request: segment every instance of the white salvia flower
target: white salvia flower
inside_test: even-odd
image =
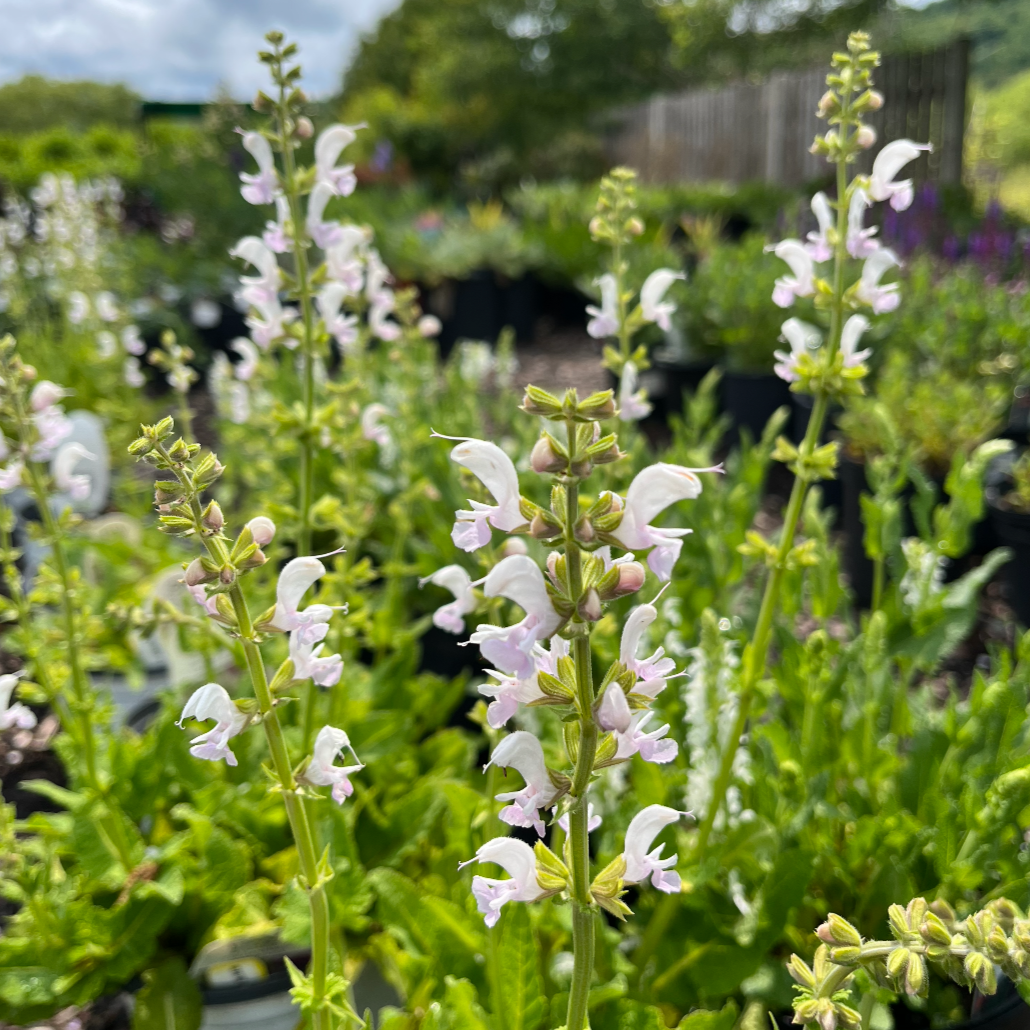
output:
[[[228,383],[226,390],[230,419],[234,424],[243,425],[247,423],[250,417],[250,393],[245,383],[238,381]]]
[[[442,329],[442,324],[440,320],[437,316],[430,314],[425,314],[418,319],[417,328],[420,335],[427,338],[438,336]]]
[[[259,357],[257,349],[251,340],[245,337],[237,337],[231,342],[230,347],[241,359],[234,368],[235,377],[239,380],[245,382],[250,380],[257,369],[259,361]]]
[[[34,413],[32,420],[37,432],[37,440],[30,450],[30,457],[36,461],[48,461],[56,450],[57,446],[72,433],[73,426],[59,405],[54,404]]]
[[[900,267],[900,262],[892,250],[884,248],[875,252],[866,259],[855,294],[856,299],[870,306],[875,314],[887,313],[896,309],[900,303],[899,284],[896,282],[881,286],[880,279],[891,267]]]
[[[20,677],[24,675],[24,669],[14,673],[0,675],[0,731],[14,728],[23,729],[31,729],[36,726],[37,720],[35,714],[25,705],[19,702],[11,703],[11,697]]]
[[[492,928],[499,921],[501,908],[510,901],[531,902],[546,894],[537,881],[536,859],[532,848],[523,841],[508,837],[500,837],[489,841],[477,850],[476,857],[458,867],[462,868],[473,861],[494,863],[500,866],[510,875],[511,879],[501,880],[479,876],[473,877],[472,890],[479,910],[487,926]]]
[[[491,442],[474,439],[464,439],[451,450],[450,459],[473,473],[480,480],[496,501],[492,506],[469,499],[471,510],[458,510],[451,536],[456,546],[470,553],[489,543],[491,536],[490,525],[504,532],[510,532],[525,525],[527,521],[521,512],[518,476],[511,458],[498,446]]]
[[[650,805],[639,812],[632,820],[626,832],[623,856],[626,866],[626,871],[623,877],[624,883],[639,883],[650,877],[654,887],[667,893],[679,893],[681,886],[680,876],[674,871],[667,871],[677,863],[677,855],[662,859],[663,844],[649,852],[655,837],[667,826],[678,821],[683,813],[661,805]]]
[[[641,313],[645,321],[656,323],[662,330],[669,331],[671,327],[670,317],[676,311],[676,305],[670,301],[663,302],[663,297],[674,281],[687,278],[683,273],[678,273],[670,269],[662,268],[651,273],[641,287],[640,296]]]
[[[643,633],[657,618],[657,609],[650,603],[636,606],[630,613],[625,624],[620,644],[620,662],[636,675],[638,681],[632,691],[653,699],[664,690],[676,664],[672,658],[666,657],[664,648],[660,647],[646,659],[637,659],[636,655]]]
[[[822,338],[818,329],[810,324],[796,318],[790,318],[781,325],[781,338],[787,341],[791,348],[789,353],[779,350],[773,352],[777,361],[774,365],[774,371],[781,378],[788,382],[796,382],[799,378],[800,358],[806,354],[812,354],[821,346]]]
[[[547,673],[558,678],[557,662],[559,658],[570,656],[570,642],[558,636],[553,636],[549,642],[550,646],[549,650],[544,648],[541,642],[535,643],[532,651],[536,669]]]
[[[351,294],[346,285],[336,281],[328,281],[316,294],[315,301],[327,332],[335,338],[339,347],[346,355],[358,340],[358,317],[352,314],[348,315],[341,314],[342,301]]]
[[[439,628],[458,636],[465,632],[464,616],[474,611],[478,607],[469,572],[459,565],[453,564],[441,568],[431,575],[419,580],[419,587],[424,586],[427,582],[452,592],[455,600],[437,609],[433,616],[433,624]]]
[[[95,460],[96,456],[87,450],[81,443],[73,441],[63,445],[58,451],[52,462],[52,474],[58,490],[69,494],[72,500],[80,501],[88,497],[91,489],[91,476],[84,474],[73,474],[74,469],[81,460]]]
[[[146,378],[141,365],[137,357],[132,356],[128,356],[123,363],[123,378],[126,384],[131,387],[137,389],[142,387],[146,383]]]
[[[496,800],[513,802],[499,813],[499,818],[510,825],[522,827],[534,827],[542,838],[546,830],[538,810],[552,806],[558,791],[550,779],[540,742],[534,735],[525,731],[516,731],[503,739],[495,749],[488,764],[504,768],[515,768],[525,780],[525,786],[520,790],[496,795]]]
[[[270,628],[284,632],[301,631],[302,636],[309,641],[317,641],[319,630],[312,628],[329,621],[335,608],[324,604],[313,604],[299,612],[298,607],[303,596],[327,571],[321,560],[313,556],[304,556],[290,560],[279,575],[276,591],[277,600],[274,613],[268,624]]]
[[[287,231],[288,224],[291,220],[291,213],[288,198],[281,194],[275,197],[276,213],[276,219],[266,221],[265,229],[262,235],[262,240],[269,249],[275,253],[280,254],[292,251],[293,243]]]
[[[609,272],[593,280],[595,285],[601,288],[601,308],[591,304],[586,307],[586,313],[592,316],[587,326],[587,332],[593,338],[602,339],[616,335],[620,327],[618,312],[618,293],[616,277]]]
[[[615,730],[615,737],[618,747],[616,759],[625,760],[639,753],[643,760],[657,764],[664,764],[673,760],[678,753],[678,745],[676,741],[667,737],[670,727],[667,723],[650,732],[645,732],[644,728],[654,715],[653,711],[643,711],[633,716],[629,725],[625,731]]]
[[[867,318],[859,313],[850,317],[845,324],[842,331],[840,345],[840,350],[845,368],[851,368],[859,366],[871,355],[873,349],[869,348],[860,351],[856,351],[859,341],[864,333],[869,327],[869,322]]]
[[[335,193],[342,196],[349,196],[355,190],[357,182],[354,172],[354,164],[348,164],[336,167],[336,163],[342,151],[356,139],[356,129],[363,128],[363,125],[349,126],[341,124],[335,124],[328,127],[319,134],[314,147],[316,179],[318,183],[324,183]]]
[[[252,312],[245,318],[245,322],[251,333],[251,337],[258,346],[265,349],[284,336],[286,326],[297,318],[296,308],[292,307],[283,308],[276,296],[262,300],[252,299],[250,302],[257,315]],[[294,337],[286,337],[283,344],[290,350],[297,348],[298,342]]]
[[[90,311],[89,301],[85,294],[79,291],[72,291],[68,296],[68,309],[67,316],[70,323],[74,325],[79,325],[83,323],[89,315]]]
[[[278,182],[275,169],[275,163],[269,140],[261,132],[242,132],[242,144],[255,160],[258,166],[258,174],[240,173],[240,179],[244,184],[241,188],[241,194],[246,201],[253,205],[262,205],[271,203],[278,192]]]
[[[116,354],[118,345],[116,336],[111,332],[106,330],[102,330],[96,334],[96,338],[98,355],[102,360],[106,360],[112,357]]]
[[[917,158],[922,151],[932,151],[932,144],[919,144],[907,139],[901,139],[885,145],[875,159],[869,181],[869,193],[874,201],[889,200],[892,207],[898,211],[903,211],[911,205],[913,198],[912,180],[894,181],[903,166]]]
[[[260,547],[264,547],[273,540],[276,532],[276,525],[271,519],[265,516],[257,516],[246,522],[246,528],[250,529],[253,541]]]
[[[537,641],[553,636],[565,621],[554,609],[541,570],[533,560],[525,555],[512,555],[499,562],[485,578],[483,590],[487,597],[505,597],[521,607],[527,613],[519,623],[508,627],[480,624],[469,640],[478,645],[484,658],[503,672],[524,679],[531,678],[536,668],[532,647]]]
[[[402,330],[397,323],[389,320],[387,316],[393,311],[394,301],[392,291],[384,291],[390,295],[387,301],[384,294],[380,294],[380,302],[373,304],[368,313],[368,321],[369,329],[373,336],[386,342],[391,342],[399,338]]]
[[[848,224],[846,243],[847,252],[853,257],[860,259],[866,258],[879,249],[880,243],[873,238],[878,231],[876,227],[864,228],[864,214],[872,202],[866,192],[860,188],[855,188],[849,207]]]
[[[339,804],[343,804],[346,798],[353,794],[353,786],[348,778],[352,773],[362,770],[364,766],[357,757],[345,731],[331,726],[324,726],[317,735],[314,744],[312,757],[301,777],[304,782],[316,786],[332,786],[331,798]],[[350,750],[356,764],[351,766],[335,766],[334,759],[345,750]]]
[[[5,467],[0,468],[0,492],[7,492],[18,488],[22,483],[24,464],[20,459],[16,459]]]
[[[484,696],[493,699],[487,708],[487,718],[489,725],[495,729],[501,728],[516,714],[519,704],[528,704],[545,696],[539,687],[535,671],[529,678],[522,679],[493,670],[487,670],[488,675],[496,682],[485,682],[479,685],[478,690]]]
[[[318,686],[327,687],[335,685],[340,679],[343,668],[343,660],[339,654],[319,656],[324,646],[323,641],[329,630],[328,623],[323,622],[291,633],[289,641],[289,654],[294,666],[293,678],[298,680],[311,679]]]
[[[213,594],[209,598],[203,584],[186,584],[187,589],[194,601],[202,607],[208,615],[213,616],[218,615],[217,602],[217,594]]]
[[[140,356],[145,352],[146,346],[140,334],[139,328],[134,324],[130,324],[123,329],[121,333],[121,341],[124,349],[129,355]]]
[[[592,832],[602,824],[602,817],[595,814],[593,803],[588,803],[588,832]],[[557,820],[559,826],[567,833],[569,832],[569,813],[566,813]]]
[[[693,499],[701,494],[702,484],[696,472],[721,471],[721,466],[705,469],[692,469],[665,463],[656,463],[637,474],[627,491],[621,523],[610,535],[626,550],[653,548],[648,557],[648,565],[661,581],[668,581],[682,547],[682,537],[690,533],[690,529],[659,528],[649,525],[651,521],[672,504],[685,499]]]
[[[48,380],[40,380],[30,393],[30,406],[34,412],[41,412],[55,404],[69,393],[62,387]]]
[[[809,254],[814,262],[824,262],[831,259],[833,255],[833,249],[830,240],[830,234],[834,228],[834,219],[830,204],[826,194],[821,191],[812,196],[811,209],[817,220],[819,227],[818,232],[808,232],[808,242],[806,246]]]
[[[632,721],[632,714],[624,691],[618,682],[612,681],[607,688],[597,711],[597,720],[602,729],[608,732],[613,731],[624,733],[628,730]]]
[[[259,271],[259,277],[239,277],[242,288],[239,292],[240,299],[257,308],[278,301],[278,293],[281,283],[281,273],[275,253],[260,239],[254,236],[248,236],[240,239],[229,252],[230,256],[244,260]]]
[[[190,751],[194,757],[212,761],[225,760],[230,767],[239,764],[228,744],[229,740],[240,733],[249,724],[248,716],[240,711],[224,688],[216,683],[208,683],[194,692],[187,702],[177,723],[180,727],[188,717],[202,722],[214,719],[216,726],[192,740]]]
[[[636,365],[631,361],[627,361],[623,368],[620,380],[618,400],[620,420],[626,422],[637,421],[647,416],[652,410],[652,405],[648,402],[646,391],[642,388],[637,390],[638,376]]]
[[[318,182],[312,190],[308,200],[306,224],[308,233],[316,245],[323,250],[339,242],[341,238],[341,224],[337,221],[324,221],[322,217],[326,206],[335,193],[333,187],[325,182]]]
[[[107,291],[103,291],[94,296],[94,309],[101,320],[105,322],[113,322],[118,320],[119,316],[119,312],[113,294]]]
[[[395,444],[388,426],[383,423],[383,416],[390,414],[389,409],[383,404],[375,402],[366,406],[361,413],[360,420],[361,431],[364,439],[376,443],[380,450],[381,462],[386,465],[392,464],[395,457]]]
[[[783,308],[790,307],[796,298],[812,296],[815,290],[813,259],[806,247],[797,239],[788,239],[768,248],[779,258],[787,263],[794,275],[780,277],[775,282],[772,297],[774,303]]]
[[[364,270],[360,252],[367,242],[367,235],[363,228],[353,225],[341,225],[339,239],[325,250],[327,278],[346,286],[346,296],[354,296],[360,293],[362,289]]]

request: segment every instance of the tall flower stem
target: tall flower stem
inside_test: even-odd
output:
[[[576,800],[569,814],[569,840],[571,853],[573,950],[574,962],[566,1025],[568,1030],[583,1030],[587,1023],[587,1007],[594,962],[594,912],[589,890],[590,881],[588,823],[588,792],[598,744],[598,727],[593,716],[594,693],[588,624],[574,624],[580,631],[572,640],[572,656],[575,663],[580,734],[572,792]],[[574,529],[579,517],[579,481],[571,475],[566,482],[566,520],[564,530],[565,551],[570,598],[577,605],[583,594],[581,552],[574,536]],[[577,424],[571,421],[567,424],[570,459],[576,452]]]
[[[731,782],[735,756],[746,728],[757,685],[765,674],[773,624],[779,606],[780,594],[788,557],[793,545],[810,479],[799,473],[794,480],[775,557],[766,583],[752,640],[744,652],[736,715],[723,752],[709,803],[699,828],[694,850],[694,862],[700,866],[706,860],[711,833]],[[840,345],[844,311],[844,274],[847,257],[847,178],[845,161],[837,162],[837,238],[834,255],[833,293],[830,305],[830,324],[826,360],[831,365]],[[677,910],[677,897],[671,894],[660,902],[644,934],[634,959],[639,970],[650,959]],[[824,385],[816,388],[813,411],[799,453],[799,468],[804,468],[818,446],[829,405],[829,393]],[[845,100],[845,116],[849,107]]]
[[[231,602],[272,760],[272,765],[283,799],[298,855],[301,876],[309,898],[312,952],[311,963],[314,1009],[312,1016],[312,1030],[332,1030],[330,1011],[320,1004],[325,998],[330,944],[329,906],[324,884],[320,879],[318,854],[313,829],[298,789],[282,728],[275,708],[252,617],[238,580],[229,588],[228,595]],[[172,460],[166,448],[159,444],[156,449],[175,471],[190,505],[197,526],[201,526],[202,514],[199,498],[189,478]],[[222,568],[229,564],[229,555],[222,540],[217,536],[206,535],[201,537],[210,557]]]

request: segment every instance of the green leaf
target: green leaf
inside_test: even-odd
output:
[[[505,1030],[536,1030],[546,1011],[538,964],[537,949],[528,911],[526,905],[509,905],[495,932],[497,982],[493,988],[498,995],[493,998],[494,1015],[502,1020]]]
[[[183,961],[179,956],[166,960],[156,967],[143,974],[144,986],[137,995],[132,1030],[199,1030],[202,1016],[202,1003],[199,989],[188,973]]]
[[[699,1010],[692,1012],[683,1018],[678,1025],[678,1030],[732,1030],[737,1018],[738,1013],[736,1005],[732,999],[719,1011]]]

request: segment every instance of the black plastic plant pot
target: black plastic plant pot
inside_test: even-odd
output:
[[[539,283],[535,275],[528,273],[516,279],[509,280],[501,291],[501,327],[511,326],[517,343],[529,343],[534,337],[536,324],[540,313],[539,296]]]
[[[1013,551],[1013,559],[1002,568],[1009,602],[1023,626],[1030,626],[1030,514],[1015,511],[1002,507],[994,500],[989,500],[988,504],[992,525],[1000,543]]]
[[[439,340],[442,353],[449,352],[454,343],[462,339],[494,341],[502,327],[502,295],[493,271],[489,269],[481,269],[471,273],[467,278],[453,282],[453,307],[448,317],[444,317]]]
[[[727,371],[722,379],[723,407],[730,417],[735,431],[747,428],[754,440],[759,439],[769,419],[780,406],[791,406],[791,394],[787,383],[774,374]]]

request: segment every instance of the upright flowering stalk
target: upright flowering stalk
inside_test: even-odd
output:
[[[264,515],[250,520],[232,541],[227,535],[221,510],[215,500],[204,504],[201,496],[225,471],[213,453],[198,456],[199,445],[172,438],[173,422],[169,417],[154,426],[144,426],[129,451],[167,476],[155,484],[160,526],[169,535],[198,538],[205,551],[185,568],[184,583],[209,616],[236,637],[242,646],[255,696],[235,702],[220,684],[208,683],[195,692],[185,705],[180,723],[188,719],[213,724],[191,740],[191,753],[199,759],[237,764],[230,741],[256,722],[263,726],[271,757],[271,772],[281,793],[298,853],[300,885],[308,895],[311,918],[312,955],[309,975],[290,967],[294,999],[310,1019],[313,1030],[330,1030],[353,1016],[346,1000],[347,981],[329,970],[330,916],[326,885],[333,875],[328,850],[321,856],[303,799],[321,797],[313,788],[330,786],[333,801],[342,804],[354,789],[349,778],[362,764],[338,765],[335,760],[346,751],[354,755],[346,732],[328,725],[317,733],[312,751],[298,763],[290,755],[276,709],[292,686],[308,678],[325,687],[337,684],[343,669],[339,655],[322,656],[322,643],[335,609],[325,604],[302,605],[304,595],[327,570],[317,557],[305,556],[292,559],[279,576],[274,607],[254,618],[241,587],[247,573],[267,561],[262,548],[274,538],[275,525]],[[266,633],[289,633],[289,655],[269,681],[259,646]]]
[[[621,900],[624,885],[649,880],[661,891],[679,891],[676,856],[663,857],[663,846],[652,847],[659,833],[683,814],[658,805],[639,812],[627,831],[623,854],[592,877],[587,836],[599,821],[591,816],[588,793],[595,772],[635,757],[658,764],[671,761],[678,751],[667,726],[652,727],[652,701],[665,687],[674,665],[660,650],[648,657],[639,656],[642,633],[658,614],[650,603],[637,606],[627,623],[619,658],[596,684],[592,672],[590,632],[610,601],[638,592],[646,583],[646,569],[629,548],[649,551],[647,562],[659,580],[669,580],[686,530],[652,525],[673,503],[698,497],[702,487],[699,471],[660,463],[638,473],[624,497],[605,490],[591,503],[581,503],[581,485],[598,465],[622,458],[615,434],[604,434],[600,422],[618,414],[611,390],[581,400],[572,389],[561,399],[529,386],[522,409],[562,427],[561,439],[543,431],[529,459],[533,471],[552,478],[551,507],[542,509],[521,496],[515,465],[500,447],[483,440],[459,440],[451,458],[474,473],[490,497],[457,512],[452,538],[463,550],[474,551],[490,543],[493,532],[526,533],[553,547],[542,568],[522,549],[514,548],[476,585],[463,570],[449,565],[430,578],[456,596],[440,611],[437,624],[460,633],[463,617],[479,607],[479,596],[507,599],[523,611],[522,618],[509,625],[481,624],[470,638],[495,668],[482,692],[492,699],[487,718],[493,728],[503,727],[523,706],[554,707],[563,720],[565,760],[561,769],[549,768],[540,740],[521,729],[499,740],[488,764],[517,771],[525,784],[498,795],[501,822],[546,834],[547,823],[557,821],[568,831],[561,858],[541,841],[534,847],[503,836],[487,842],[472,860],[502,866],[511,879],[473,878],[472,890],[489,927],[499,921],[503,905],[561,895],[572,903],[574,966],[567,1020],[568,1030],[582,1030],[587,1024],[587,1001],[593,966],[595,923],[599,907],[622,919],[630,911]],[[612,559],[613,547],[628,552]]]
[[[898,283],[880,285],[883,274],[900,262],[875,239],[875,229],[863,227],[864,214],[873,202],[887,200],[901,211],[912,199],[911,181],[894,181],[902,166],[928,147],[903,140],[886,145],[874,161],[872,174],[848,177],[848,168],[875,140],[875,132],[862,121],[864,114],[882,107],[883,97],[872,89],[871,70],[879,64],[879,54],[871,50],[866,33],[852,33],[845,53],[834,54],[827,92],[820,101],[818,114],[832,126],[811,148],[836,166],[837,198],[832,201],[820,192],[811,201],[820,229],[809,234],[808,241],[784,240],[771,249],[788,264],[791,274],[778,279],[772,300],[781,307],[791,307],[798,298],[812,297],[816,318],[825,326],[824,330],[793,316],[781,328],[791,350],[777,352],[776,372],[796,391],[814,395],[813,413],[800,448],[781,438],[774,456],[787,463],[795,475],[779,542],[771,543],[753,533],[741,550],[765,559],[769,572],[754,635],[742,658],[739,704],[697,842],[700,861],[730,782],[737,744],[745,730],[756,686],[764,674],[772,628],[785,569],[807,561],[807,552],[793,544],[809,483],[835,476],[836,444],[818,445],[829,405],[834,399],[860,392],[870,350],[860,348],[861,337],[871,324],[863,311],[876,314],[894,309],[899,302]],[[819,266],[833,260],[829,275],[821,277]],[[856,279],[855,275],[855,261],[863,262]]]
[[[636,214],[636,172],[626,168],[615,168],[602,180],[595,215],[589,224],[592,239],[611,247],[610,270],[594,281],[600,291],[601,306],[588,305],[588,333],[596,339],[617,339],[619,348],[605,345],[603,364],[619,376],[619,418],[628,423],[647,417],[651,410],[645,391],[637,388],[639,372],[648,368],[647,351],[642,344],[633,349],[632,338],[644,325],[653,323],[665,330],[669,330],[676,305],[665,298],[669,287],[684,275],[671,269],[661,268],[651,273],[640,287],[638,304],[630,310],[629,304],[634,294],[627,289],[625,279],[628,268],[623,249],[644,231],[644,224]]]

